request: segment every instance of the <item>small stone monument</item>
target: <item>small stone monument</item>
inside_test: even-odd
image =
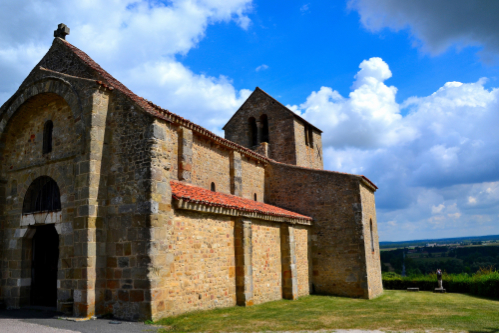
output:
[[[437,274],[438,288],[435,288],[434,292],[437,293],[445,293],[446,291],[443,287],[442,277],[442,273],[441,269],[437,269]]]

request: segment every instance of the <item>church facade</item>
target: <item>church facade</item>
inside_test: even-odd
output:
[[[82,317],[107,314],[130,320],[155,319],[191,311],[238,305],[247,306],[284,298],[292,299],[313,293],[365,298],[369,299],[383,293],[381,275],[374,194],[376,186],[363,176],[323,170],[321,131],[257,88],[225,126],[225,139],[134,94],[81,51],[66,41],[63,36],[55,38],[50,50],[26,78],[17,91],[0,109],[1,156],[0,187],[1,218],[0,237],[0,300],[9,308],[37,305],[56,307]]]

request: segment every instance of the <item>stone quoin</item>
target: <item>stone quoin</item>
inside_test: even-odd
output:
[[[62,23],[54,33],[54,41],[47,53],[29,74],[16,92],[0,109],[1,152],[0,195],[2,209],[0,233],[0,300],[9,308],[40,305],[67,309],[72,304],[73,315],[81,317],[109,314],[128,320],[156,319],[192,311],[239,305],[246,306],[281,299],[293,299],[313,293],[371,299],[383,293],[382,287],[374,191],[378,188],[364,176],[323,170],[323,156],[320,130],[261,90],[257,88],[224,127],[226,139],[136,95],[108,73],[83,52],[65,40],[70,30]]]

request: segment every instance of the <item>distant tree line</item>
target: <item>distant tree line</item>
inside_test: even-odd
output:
[[[436,247],[421,247],[414,249],[418,253],[427,253],[426,258],[435,258],[434,260],[427,260],[416,258],[411,258],[407,256],[408,249],[400,249],[381,252],[382,271],[386,272],[390,271],[390,265],[397,274],[401,273],[404,261],[402,253],[406,252],[405,262],[406,272],[407,276],[433,273],[439,268],[450,274],[469,273],[475,273],[481,268],[489,267],[495,269],[499,269],[499,246],[485,246],[473,247],[451,248],[444,246]],[[440,254],[437,260],[435,257],[436,253]]]

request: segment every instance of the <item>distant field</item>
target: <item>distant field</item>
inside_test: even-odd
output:
[[[463,294],[436,294],[429,292],[410,293],[406,291],[386,290],[383,295],[373,300],[367,300],[328,296],[307,296],[294,301],[281,300],[250,307],[237,307],[197,312],[164,319],[154,323],[165,325],[165,332],[248,332],[336,329],[358,329],[423,332],[427,330],[491,333],[497,333],[499,329],[499,301],[486,299]]]
[[[494,241],[499,241],[499,235],[490,235],[486,236],[475,236],[471,237],[449,238],[438,239],[416,240],[412,241],[392,242],[380,242],[380,249],[395,249],[408,247],[419,246],[424,246],[428,243],[435,243],[438,245],[446,244],[467,243],[477,242]],[[499,246],[499,243],[494,244]]]

